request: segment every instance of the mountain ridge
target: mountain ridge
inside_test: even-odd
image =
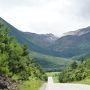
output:
[[[11,33],[9,33],[13,36],[15,36],[20,43],[24,43],[27,44],[30,50],[41,53],[48,55],[62,57],[67,58],[71,58],[78,55],[82,55],[86,53],[89,54],[90,50],[89,51],[90,45],[90,27],[85,28],[74,31],[74,34],[72,35],[68,35],[60,37],[60,38],[55,36],[52,34],[39,34],[27,32],[22,32],[17,29],[5,21],[1,18],[0,17],[0,21],[3,22],[4,22],[9,25],[9,28],[12,29]]]
[[[0,19],[0,24],[2,24],[6,27],[4,28],[8,28],[10,31],[10,36],[15,37],[19,43],[27,45],[30,51],[30,56],[32,56],[33,60],[34,61],[38,64],[46,71],[57,71],[61,70],[61,71],[66,67],[72,62],[72,60],[68,60],[64,58],[56,57],[60,55],[59,54],[55,52],[51,51],[53,50],[48,50],[44,47],[38,46],[40,44],[36,44],[32,42],[31,37],[26,35],[25,33],[20,31],[10,24],[1,18]]]
[[[51,49],[53,49],[55,51],[61,52],[63,54],[67,57],[71,57],[79,55],[82,55],[87,53],[88,55],[90,52],[90,27],[88,27],[86,28],[80,29],[79,34],[76,34],[76,33],[73,35],[67,35],[62,37],[55,41],[55,42],[51,47],[50,45]],[[75,31],[75,32],[79,32],[77,31],[79,30]]]
[[[64,33],[64,36],[71,35],[75,35],[80,36],[89,32],[90,32],[90,26],[88,26],[88,27],[80,29],[75,31],[71,31]]]
[[[54,55],[53,52],[52,52],[49,50],[45,48],[40,46],[37,44],[32,42],[31,38],[29,37],[23,32],[19,30],[10,24],[0,17],[0,23],[5,25],[6,27],[10,29],[10,35],[16,38],[19,43],[20,41],[21,45],[22,43],[27,45],[30,50],[35,51],[40,53],[47,54]]]
[[[29,37],[30,37],[33,43],[38,44],[42,47],[46,47],[46,48],[51,45],[54,41],[55,41],[60,37],[57,37],[53,34],[49,33],[51,34],[39,34],[28,32],[23,32]]]

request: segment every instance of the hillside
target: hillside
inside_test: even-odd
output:
[[[55,36],[52,34],[37,34],[29,32],[22,32],[1,18],[0,19],[0,23],[4,24],[4,25],[10,29],[10,35],[16,38],[19,43],[26,44],[31,51],[31,54],[33,54],[33,58],[34,56],[36,62],[40,64],[45,70],[54,70],[52,71],[60,69],[61,70],[67,66],[68,65],[67,62],[70,63],[71,61],[71,59],[69,60],[67,59],[67,60],[64,58],[70,58],[76,59],[77,58],[81,58],[87,55],[89,55],[90,51],[90,27],[84,28],[76,31],[74,32],[79,32],[72,35],[67,35],[60,38]],[[43,64],[46,63],[45,65]],[[61,58],[62,56],[62,60]],[[34,52],[36,53],[33,53]],[[52,68],[54,69],[51,69]]]
[[[55,41],[60,37],[58,37],[50,33],[48,34],[35,34],[37,33],[24,32],[32,41],[34,43],[42,47],[48,48],[48,46],[49,46]]]
[[[29,36],[23,32],[19,30],[4,20],[5,19],[0,18],[0,23],[4,24],[6,27],[10,29],[10,35],[16,38],[19,43],[26,44],[30,50],[41,53],[48,55],[59,56],[58,52],[56,52],[44,47],[41,47],[40,44],[35,42],[32,38],[32,37]]]
[[[55,56],[59,56],[59,54],[51,50],[47,50],[44,46],[42,47],[40,43],[36,43],[41,41],[38,39],[40,39],[40,37],[42,42],[44,41],[42,40],[47,41],[43,43],[47,43],[46,42],[50,44],[53,42],[51,41],[50,43],[49,41],[52,40],[52,37],[54,42],[56,38],[57,39],[58,38],[51,34],[44,35],[40,35],[31,33],[28,33],[30,35],[26,35],[28,34],[24,32],[22,32],[17,29],[7,22],[1,18],[0,19],[0,23],[4,24],[6,28],[7,27],[10,28],[10,35],[16,38],[19,43],[26,44],[30,50],[30,54],[31,52],[33,59],[34,57],[35,63],[36,61],[39,65],[40,64],[41,67],[45,69],[43,70],[49,71],[54,70],[52,71],[59,70],[63,70],[67,65],[68,67],[69,61],[69,60],[63,58],[57,57]],[[41,38],[42,36],[44,38]],[[48,39],[48,42],[47,40]],[[70,61],[71,63],[71,60]]]
[[[29,55],[35,58],[34,59],[35,63],[37,63],[46,71],[56,71],[54,72],[58,71],[61,71],[68,67],[73,61],[72,59],[69,59],[58,57],[47,55],[35,52],[33,52]]]
[[[68,58],[78,56],[82,56],[86,54],[86,55],[90,53],[90,27],[86,27],[88,28],[81,29],[79,32],[79,34],[74,33],[76,34],[72,35],[70,35],[64,36],[55,41],[51,46],[50,46],[52,50],[59,52],[60,52],[63,54],[60,56],[65,57],[70,57]],[[77,32],[79,31],[74,31]]]
[[[4,24],[6,27],[10,29],[10,35],[16,38],[18,41],[19,42],[27,45],[29,49],[40,52],[45,50],[42,49],[42,48],[37,45],[33,44],[27,36],[27,35],[24,34],[24,33],[17,29],[13,26],[4,20],[5,19],[0,18],[0,23]]]

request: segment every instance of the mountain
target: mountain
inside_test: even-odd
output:
[[[90,32],[90,25],[89,27],[81,29],[75,31],[71,31],[64,33],[64,36],[71,35],[75,35],[80,36]]]
[[[72,60],[59,57],[59,56],[58,52],[55,52],[47,48],[46,48],[48,43],[48,45],[52,45],[50,44],[55,41],[58,37],[56,37],[52,34],[44,34],[38,35],[40,34],[31,33],[25,32],[27,33],[23,32],[22,32],[16,28],[0,17],[0,24],[2,24],[6,27],[10,29],[10,35],[16,38],[18,42],[22,44],[26,44],[30,50],[30,56],[31,54],[34,59],[33,60],[37,63],[46,71],[55,71],[62,70],[68,66],[72,61]],[[45,48],[43,45],[45,44]],[[43,43],[40,43],[41,42]]]
[[[4,24],[6,27],[10,29],[10,35],[14,37],[19,41],[17,42],[23,43],[27,45],[28,45],[28,47],[32,50],[38,51],[39,46],[36,45],[32,43],[24,33],[20,31],[16,28],[4,20],[5,19],[0,18],[0,23]]]
[[[71,59],[74,58],[75,59],[79,57],[80,58],[85,57],[83,56],[89,55],[90,51],[90,27],[85,28],[81,29],[78,30],[73,32],[73,33],[74,34],[70,33],[60,38],[55,36],[52,34],[38,34],[27,32],[22,32],[7,22],[1,18],[0,19],[0,23],[4,24],[4,25],[10,29],[10,35],[15,37],[18,41],[18,42],[22,44],[26,44],[30,50],[31,51],[31,55],[34,57],[35,61],[36,62],[40,64],[45,70],[49,71],[54,70],[52,71],[57,71],[59,69],[63,70],[66,66],[67,67],[72,60]],[[70,59],[66,59],[67,58],[68,58]],[[68,65],[67,63],[68,61]]]
[[[48,48],[48,46],[49,46],[55,41],[59,38],[58,37],[50,33],[51,34],[38,34],[29,32],[25,32],[26,35],[31,39],[33,43],[39,45],[39,46]]]
[[[60,56],[65,57],[70,57],[68,58],[75,56],[82,56],[86,54],[89,54],[90,52],[90,27],[86,27],[88,28],[85,28],[78,30],[74,32],[72,33],[74,34],[70,33],[68,33],[73,35],[67,35],[62,37],[57,40],[50,46],[52,50],[62,53],[62,55]]]
[[[16,38],[18,41],[19,42],[23,44],[26,44],[30,50],[41,53],[45,54],[54,55],[55,55],[55,52],[52,52],[52,51],[45,48],[46,47],[41,47],[39,43],[32,43],[34,42],[32,38],[33,37],[30,37],[25,33],[19,30],[10,24],[0,17],[0,23],[4,24],[6,27],[10,29],[10,35]]]

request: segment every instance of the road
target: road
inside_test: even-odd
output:
[[[63,83],[54,83],[52,77],[48,77],[48,83],[44,84],[40,89],[41,90],[90,90],[90,85],[78,84],[69,84],[65,83],[67,84]]]

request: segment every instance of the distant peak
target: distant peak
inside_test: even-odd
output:
[[[88,27],[80,29],[75,31],[71,31],[64,33],[64,36],[71,35],[75,35],[80,36],[85,34],[89,32],[90,32],[90,26],[88,26]]]

